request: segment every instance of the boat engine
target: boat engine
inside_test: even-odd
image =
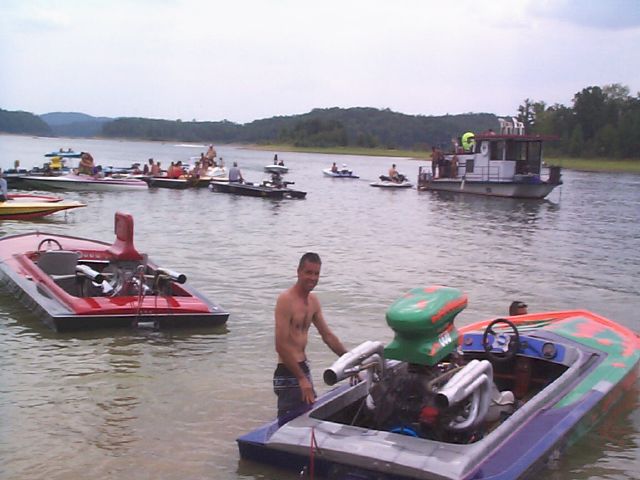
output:
[[[386,315],[387,324],[396,332],[393,341],[383,349],[378,342],[365,342],[339,359],[325,374],[325,381],[331,384],[364,368],[372,369],[375,374],[368,374],[368,394],[359,424],[364,427],[459,443],[467,443],[477,437],[493,399],[501,397],[493,382],[493,368],[488,360],[473,360],[465,364],[457,352],[458,334],[453,322],[456,315],[466,307],[468,298],[457,289],[439,286],[409,290],[389,308]]]

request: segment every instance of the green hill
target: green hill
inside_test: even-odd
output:
[[[43,136],[52,135],[52,130],[44,121],[37,116],[31,113],[22,111],[9,111],[0,109],[0,132],[19,134],[41,135]]]
[[[285,143],[303,147],[315,146],[322,147],[344,146],[423,149],[428,145],[449,145],[452,138],[456,138],[466,131],[481,131],[498,127],[497,116],[489,113],[452,115],[436,117],[406,115],[396,112],[371,108],[327,109],[315,109],[308,113],[300,115],[275,117],[258,120],[242,125],[227,121],[215,122],[189,122],[132,118],[120,118],[103,125],[103,135],[107,137],[196,142],[241,143]]]
[[[102,117],[94,117],[83,113],[71,112],[53,112],[40,115],[40,118],[49,125],[53,133],[58,136],[81,137],[92,137],[101,135],[103,125],[113,120],[112,118]]]

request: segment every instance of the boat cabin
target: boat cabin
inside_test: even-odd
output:
[[[469,148],[462,148],[457,151],[445,155],[445,164],[456,171],[440,171],[438,177],[463,178],[470,181],[515,182],[513,181],[532,183],[541,182],[543,143],[556,137],[536,135],[525,135],[523,124],[515,119],[511,122],[500,119],[501,130],[497,133],[490,130],[473,136],[470,141],[462,143]]]

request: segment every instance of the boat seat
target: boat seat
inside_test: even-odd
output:
[[[114,230],[116,235],[116,239],[112,245],[106,249],[106,253],[110,256],[112,261],[139,262],[144,258],[136,249],[133,243],[133,215],[120,212],[116,212]]]
[[[75,276],[77,263],[79,258],[79,253],[74,251],[54,250],[43,252],[37,261],[37,265],[42,271],[51,276],[62,276],[71,275]]]
[[[39,268],[53,279],[55,283],[71,295],[77,296],[76,268],[80,254],[74,251],[52,250],[41,254],[37,262]]]

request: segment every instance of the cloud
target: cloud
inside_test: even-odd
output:
[[[636,0],[546,0],[533,2],[528,6],[532,14],[543,18],[556,19],[563,22],[596,29],[617,30],[631,29],[640,27],[640,2]]]

